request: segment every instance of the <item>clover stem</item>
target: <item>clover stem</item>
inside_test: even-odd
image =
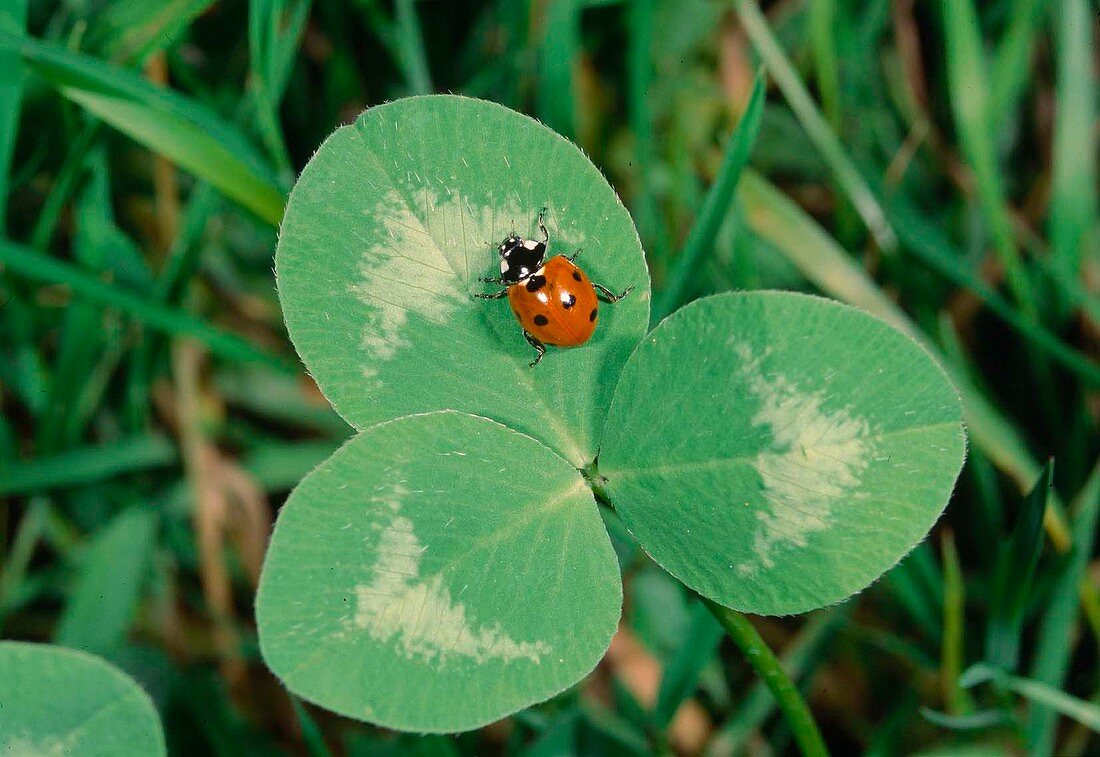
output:
[[[610,496],[605,487],[607,479],[598,473],[597,461],[595,460],[579,470],[589,485],[597,502],[608,507],[614,508],[612,504]]]
[[[704,603],[745,656],[748,661],[773,694],[802,753],[808,757],[828,756],[828,751],[809,707],[796,686],[782,668],[778,659],[744,614],[703,599]]]

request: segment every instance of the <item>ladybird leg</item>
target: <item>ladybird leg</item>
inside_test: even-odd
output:
[[[504,289],[497,292],[487,293],[475,293],[474,296],[481,299],[499,299],[504,297],[508,294],[508,289]]]
[[[506,283],[500,277],[496,277],[479,277],[477,281],[485,283],[502,284]]]
[[[537,224],[539,229],[543,236],[543,244],[549,244],[549,235],[546,227],[544,223],[544,217],[548,209],[545,205],[539,212]]]
[[[524,329],[523,333],[524,337],[529,344],[534,347],[537,353],[536,359],[528,365],[531,367],[535,367],[542,359],[546,352],[544,344]]]
[[[570,262],[574,262],[577,257],[581,254],[582,250],[581,248],[577,248],[577,250],[571,255],[566,257]]]
[[[602,295],[606,302],[613,303],[620,301],[624,298],[634,289],[633,285],[630,286],[620,294],[618,296],[605,287],[599,284],[593,283],[593,285],[597,292]]]

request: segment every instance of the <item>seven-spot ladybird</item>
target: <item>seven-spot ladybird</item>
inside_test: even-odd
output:
[[[611,303],[618,302],[635,287],[631,286],[618,295],[592,281],[574,262],[580,250],[570,256],[558,255],[543,263],[550,237],[543,221],[545,207],[538,215],[538,227],[543,237],[542,241],[524,239],[513,233],[498,245],[501,277],[482,277],[478,281],[507,285],[502,291],[475,295],[483,299],[498,299],[507,296],[526,340],[537,350],[536,359],[529,365],[533,367],[540,362],[546,351],[545,345],[566,347],[580,345],[588,341],[595,329],[598,316],[597,296]]]

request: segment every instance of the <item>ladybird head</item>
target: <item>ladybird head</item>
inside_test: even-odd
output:
[[[498,251],[501,258],[508,258],[517,247],[522,247],[524,240],[514,233],[501,242],[498,247]]]
[[[499,244],[498,250],[501,260],[500,266],[501,278],[507,283],[516,283],[535,273],[541,266],[547,245],[537,241],[525,239],[513,233]]]

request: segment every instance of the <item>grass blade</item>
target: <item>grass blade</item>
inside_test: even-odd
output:
[[[54,369],[47,412],[38,428],[37,453],[42,454],[56,449],[64,437],[64,428],[81,426],[74,407],[81,390],[87,386],[93,365],[104,352],[109,352],[104,341],[115,341],[115,334],[105,328],[100,307],[79,300],[65,309],[53,364]],[[76,203],[76,231],[73,241],[74,257],[87,268],[100,273],[107,266],[108,245],[104,227],[111,222],[106,156],[101,149],[92,158],[91,176]]]
[[[311,757],[331,757],[331,753],[328,748],[321,731],[301,700],[294,696],[289,696],[300,727],[307,754]]]
[[[80,564],[80,576],[63,612],[54,639],[59,644],[101,653],[110,652],[120,645],[134,616],[156,543],[157,516],[154,511],[140,507],[132,507],[117,516],[95,536]]]
[[[914,551],[884,576],[884,580],[890,587],[893,599],[901,606],[913,626],[914,630],[918,629],[928,639],[934,642],[940,641],[943,635],[942,618],[937,612],[938,603],[932,601],[927,585],[919,574]]]
[[[951,715],[964,714],[973,708],[964,691],[958,684],[965,653],[965,585],[953,534],[948,530],[942,538],[944,584],[943,623],[944,628],[941,655],[941,684],[944,689],[944,699]]]
[[[77,267],[21,245],[0,240],[0,263],[13,273],[38,283],[67,285],[77,295],[98,303],[117,308],[152,327],[172,334],[191,337],[207,345],[211,351],[229,360],[244,362],[262,362],[283,371],[298,371],[293,364],[258,347],[242,338],[214,327],[187,314],[103,281]]]
[[[619,715],[616,711],[607,708],[596,702],[582,700],[579,710],[582,725],[593,734],[595,743],[600,745],[594,751],[628,757],[643,757],[651,752],[644,733],[632,723]]]
[[[714,657],[723,636],[723,630],[702,602],[695,602],[691,608],[690,623],[683,642],[667,666],[662,677],[652,715],[653,724],[660,730],[666,729],[682,703],[694,693],[700,673]]]
[[[415,6],[415,0],[396,0],[395,29],[397,48],[399,52],[399,58],[411,94],[430,94],[433,89],[420,21]]]
[[[20,596],[26,577],[27,570],[40,539],[48,527],[47,523],[51,516],[49,502],[43,497],[35,496],[31,500],[22,517],[0,570],[0,630],[7,614],[18,605]]]
[[[1016,107],[1031,70],[1030,62],[1043,13],[1049,4],[1048,0],[1013,0],[1009,26],[997,49],[993,63],[990,87],[990,122],[994,124],[1003,123]]]
[[[760,128],[766,89],[763,71],[757,74],[747,107],[727,143],[724,157],[716,178],[706,196],[702,208],[670,270],[664,289],[656,299],[653,310],[653,321],[659,321],[681,305],[690,293],[690,284],[708,255],[712,253],[716,236],[727,214],[743,169],[747,163]]]
[[[995,574],[985,645],[985,657],[992,665],[1005,670],[1015,670],[1018,661],[1024,613],[1043,544],[1043,516],[1052,487],[1053,465],[1052,460],[1044,468],[1038,480],[1023,502],[1011,535],[1001,547]]]
[[[632,204],[632,210],[652,268],[660,272],[668,263],[672,245],[669,232],[659,206],[654,178],[660,162],[654,134],[654,120],[650,90],[653,74],[653,51],[655,0],[632,0],[627,10],[627,28],[629,32],[627,50],[628,113],[631,130],[634,136],[634,158],[638,189]]]
[[[1096,463],[1085,485],[1075,499],[1073,510],[1073,533],[1074,547],[1060,577],[1054,582],[1052,594],[1046,606],[1040,627],[1030,676],[1035,682],[1057,688],[1062,686],[1069,671],[1074,645],[1074,628],[1078,619],[1078,588],[1084,578],[1095,540],[1100,511],[1100,462]],[[1054,708],[1037,706],[1032,708],[1026,728],[1026,733],[1030,751],[1034,754],[1053,754],[1056,719]]]
[[[1002,710],[984,710],[964,715],[952,715],[938,712],[922,706],[920,710],[921,716],[935,725],[954,731],[962,731],[985,730],[995,726],[1006,725],[1012,722],[1010,714]]]
[[[42,362],[30,333],[32,320],[31,308],[18,291],[5,285],[0,291],[0,331],[10,338],[12,347],[7,368],[11,375],[5,378],[13,394],[19,395],[36,416],[44,409],[47,389]],[[0,47],[0,115],[0,238],[7,233],[8,196],[12,185],[12,160],[15,149],[23,100],[25,77],[17,52]],[[0,33],[17,39],[25,36],[28,11],[27,0],[11,0],[0,4]]]
[[[1007,689],[1036,703],[1040,703],[1078,722],[1096,732],[1100,732],[1100,705],[1076,698],[1048,685],[1029,679],[1011,675],[996,667],[979,663],[967,670],[960,679],[960,684],[969,687],[988,682]]]
[[[88,154],[102,132],[102,122],[93,117],[87,117],[80,130],[70,142],[65,158],[53,180],[50,190],[40,211],[30,236],[30,246],[41,249],[49,249],[71,195],[85,166]]]
[[[1055,277],[1075,286],[1080,275],[1087,235],[1098,222],[1097,195],[1097,141],[1094,127],[1097,116],[1097,81],[1093,64],[1096,52],[1092,36],[1095,14],[1089,12],[1087,0],[1062,0],[1055,12],[1057,24],[1057,79],[1052,190],[1049,223],[1052,268]]]
[[[126,0],[112,3],[95,16],[89,36],[97,51],[116,63],[140,63],[153,54],[171,45],[192,22],[214,4],[215,0]]]
[[[571,139],[576,132],[576,105],[574,89],[574,70],[580,51],[580,16],[582,4],[579,0],[552,0],[546,10],[543,25],[544,37],[541,49],[541,78],[538,89],[538,111],[540,120],[563,136]]]
[[[963,151],[975,175],[978,197],[993,239],[993,247],[1004,270],[1008,285],[1025,315],[1033,321],[1037,318],[1035,299],[1020,260],[1007,207],[1004,186],[996,161],[996,154],[992,141],[993,125],[988,98],[989,86],[978,18],[971,0],[946,0],[944,7],[944,25],[949,92],[957,130]]]
[[[14,51],[0,49],[0,70],[6,73],[0,79],[0,234],[4,233],[6,226],[6,210],[9,187],[11,162],[18,130],[25,76],[18,63],[18,55]],[[10,0],[0,7],[0,32],[15,36],[24,34],[27,17],[27,0]]]
[[[0,495],[7,496],[84,485],[123,474],[167,466],[176,462],[176,451],[171,442],[163,436],[142,436],[111,443],[75,449],[52,456],[40,458],[22,463],[0,480]]]
[[[279,108],[304,28],[309,16],[312,0],[251,0],[249,7],[249,42],[251,83],[256,104],[258,129],[272,158],[278,166],[281,176],[288,180],[292,179],[293,171],[288,151],[279,122]]]
[[[737,0],[736,8],[742,24],[798,119],[847,194],[878,245],[886,255],[893,255],[897,249],[897,239],[883,209],[873,191],[847,154],[838,137],[829,126],[809,95],[796,70],[770,29],[755,0]]]
[[[840,88],[834,28],[837,11],[836,0],[809,0],[808,7],[811,43],[814,56],[814,71],[826,120],[838,134],[840,126]]]
[[[162,154],[202,178],[270,224],[277,226],[282,217],[284,198],[273,177],[272,172],[241,133],[204,107],[178,94],[161,90],[129,71],[122,70],[44,42],[1,35],[0,52],[17,51],[33,70],[54,85],[66,97],[155,152]]]

